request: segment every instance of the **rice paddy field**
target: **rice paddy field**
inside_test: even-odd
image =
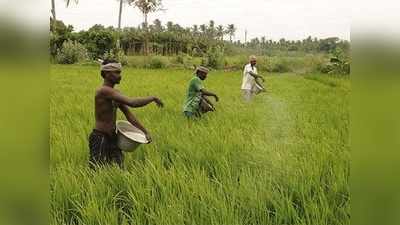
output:
[[[188,83],[193,72],[185,70],[145,70],[128,68],[123,71],[121,84],[117,88],[126,95],[134,97],[152,95],[160,97],[166,105],[162,110],[153,105],[132,110],[152,134],[153,143],[142,146],[132,153],[125,154],[125,170],[109,167],[94,171],[88,168],[89,151],[87,138],[94,125],[94,91],[102,82],[98,67],[51,65],[50,123],[50,224],[123,225],[159,225],[248,225],[252,224],[291,225],[297,224],[336,225],[350,223],[350,202],[349,186],[350,164],[349,117],[350,79],[322,75],[266,74],[267,93],[260,94],[250,103],[243,102],[240,90],[242,76],[241,71],[233,72],[212,71],[204,83],[206,88],[217,93],[221,99],[216,105],[217,111],[206,115],[201,120],[189,121],[181,113]],[[118,119],[125,119],[119,111]]]

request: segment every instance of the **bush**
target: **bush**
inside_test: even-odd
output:
[[[280,73],[290,72],[291,71],[288,65],[285,63],[280,62],[280,63],[275,64],[272,68],[271,72],[275,72]]]
[[[156,56],[151,58],[149,63],[148,66],[149,68],[154,69],[159,69],[167,67],[167,63],[163,58]]]
[[[205,55],[202,60],[202,65],[215,69],[220,69],[224,68],[225,64],[224,53],[223,49],[218,46],[216,47],[212,47]]]
[[[68,40],[73,36],[73,27],[70,25],[66,26],[63,22],[58,20],[54,21],[51,17],[50,22],[50,50],[50,55],[55,58],[58,52],[62,47],[63,43]]]
[[[193,69],[194,65],[198,65],[201,64],[201,60],[202,59],[198,58],[197,59],[188,55],[187,55],[183,57],[183,67],[187,69]]]
[[[348,62],[344,62],[340,61],[341,62],[331,62],[326,64],[322,66],[320,71],[323,73],[330,74],[339,74],[346,75],[350,74],[350,65]]]
[[[289,61],[287,59],[279,57],[280,58],[272,58],[272,57],[268,60],[267,61],[266,65],[266,69],[268,72],[283,73],[290,72],[291,70]]]
[[[308,55],[304,57],[303,62],[303,70],[299,73],[304,74],[306,74],[320,72],[322,67],[324,64],[326,60],[326,58],[321,55]]]
[[[349,55],[348,55],[342,50],[338,48],[336,48],[334,52],[333,50],[333,55],[330,59],[330,61],[321,67],[321,73],[336,74],[346,75],[350,74],[350,60]]]
[[[185,59],[183,55],[181,54],[180,54],[177,56],[176,57],[174,61],[178,64],[184,64]]]
[[[95,25],[87,31],[82,31],[77,33],[76,37],[79,42],[85,45],[89,52],[92,59],[95,59],[103,56],[104,54],[113,50],[117,44],[117,40],[115,32],[112,28],[105,28],[101,25]]]
[[[108,59],[112,59],[116,60],[122,64],[124,66],[128,65],[128,59],[127,57],[122,50],[117,48],[116,50],[106,52],[103,57],[104,60]]]
[[[62,47],[57,53],[56,58],[56,62],[62,64],[72,64],[85,61],[88,60],[88,52],[86,48],[81,44],[75,41],[68,40],[63,43]]]

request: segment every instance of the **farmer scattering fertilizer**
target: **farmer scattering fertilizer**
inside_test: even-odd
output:
[[[258,79],[260,79],[264,81],[263,77],[257,74],[257,70],[256,66],[257,62],[256,56],[253,55],[249,57],[249,64],[245,65],[243,73],[243,77],[241,89],[242,89],[244,99],[249,102],[254,95],[254,94],[258,94],[259,92],[263,92],[266,90],[265,89]]]
[[[195,72],[195,76],[190,80],[185,104],[184,105],[183,110],[186,117],[191,118],[196,117],[200,117],[201,113],[205,113],[209,111],[214,111],[214,107],[210,100],[208,100],[206,96],[213,96],[217,102],[219,100],[217,95],[204,89],[204,87],[202,83],[207,77],[209,71],[206,67],[199,66]]]
[[[154,101],[161,108],[163,105],[162,101],[158,98],[153,96],[140,98],[130,98],[121,94],[114,86],[120,83],[121,79],[121,74],[122,68],[121,64],[114,60],[106,60],[102,62],[101,69],[101,75],[104,81],[101,87],[96,90],[95,97],[95,128],[89,137],[90,156],[89,163],[92,168],[97,165],[116,163],[122,168],[123,164],[123,155],[121,149],[119,149],[117,145],[116,124],[116,118],[117,108],[119,108],[124,114],[127,120],[134,126],[143,131],[148,141],[151,142],[151,138],[149,132],[144,127],[130,111],[128,107],[136,108],[145,106]]]

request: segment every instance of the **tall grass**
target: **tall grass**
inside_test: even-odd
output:
[[[319,72],[322,66],[330,60],[326,55],[310,54],[305,55],[297,56],[258,56],[258,64],[257,66],[259,70],[264,71],[275,73],[285,73],[290,72],[298,74],[308,74],[312,73]],[[225,66],[234,70],[242,70],[244,65],[248,63],[248,56],[244,55],[237,56],[233,56],[225,58]]]
[[[329,62],[329,56],[322,54],[308,54],[304,55],[284,56],[258,56],[258,66],[259,70],[275,73],[285,73],[290,72],[298,74],[308,74],[317,72],[321,72],[322,66]],[[192,69],[193,65],[210,64],[208,61],[199,57],[192,57],[185,55],[172,56],[128,56],[127,59],[127,63],[129,67],[138,68],[144,68],[157,69],[161,68],[178,69]],[[243,70],[244,65],[248,63],[248,55],[238,55],[236,56],[228,56],[217,59],[222,62],[218,62],[210,63],[215,64],[215,68],[223,69],[232,71],[237,70]]]
[[[348,80],[339,78],[335,86],[290,74],[268,76],[266,82],[268,93],[258,96],[252,103],[244,103],[240,95],[241,72],[212,72],[205,82],[207,88],[219,94],[221,101],[216,104],[217,111],[206,116],[199,121],[187,121],[183,116],[181,110],[188,82],[191,77],[191,71],[177,70],[157,70],[125,69],[119,90],[130,96],[156,95],[164,99],[166,107],[160,110],[153,105],[133,111],[151,132],[154,140],[152,144],[140,147],[136,152],[127,154],[125,161],[126,170],[120,170],[114,167],[107,168],[94,172],[87,168],[88,154],[87,137],[94,125],[93,102],[94,89],[102,83],[97,67],[63,66],[51,66],[50,131],[51,158],[50,167],[51,224],[224,224],[228,225],[251,224],[349,224],[349,149],[348,130],[349,120],[348,111],[349,89]]]

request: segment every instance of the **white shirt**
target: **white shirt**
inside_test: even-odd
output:
[[[253,73],[257,74],[257,68],[254,66],[253,68],[249,62],[244,68],[243,75],[243,79],[241,89],[244,90],[252,90],[255,84],[255,80],[254,77],[249,74],[249,72],[253,72]]]

